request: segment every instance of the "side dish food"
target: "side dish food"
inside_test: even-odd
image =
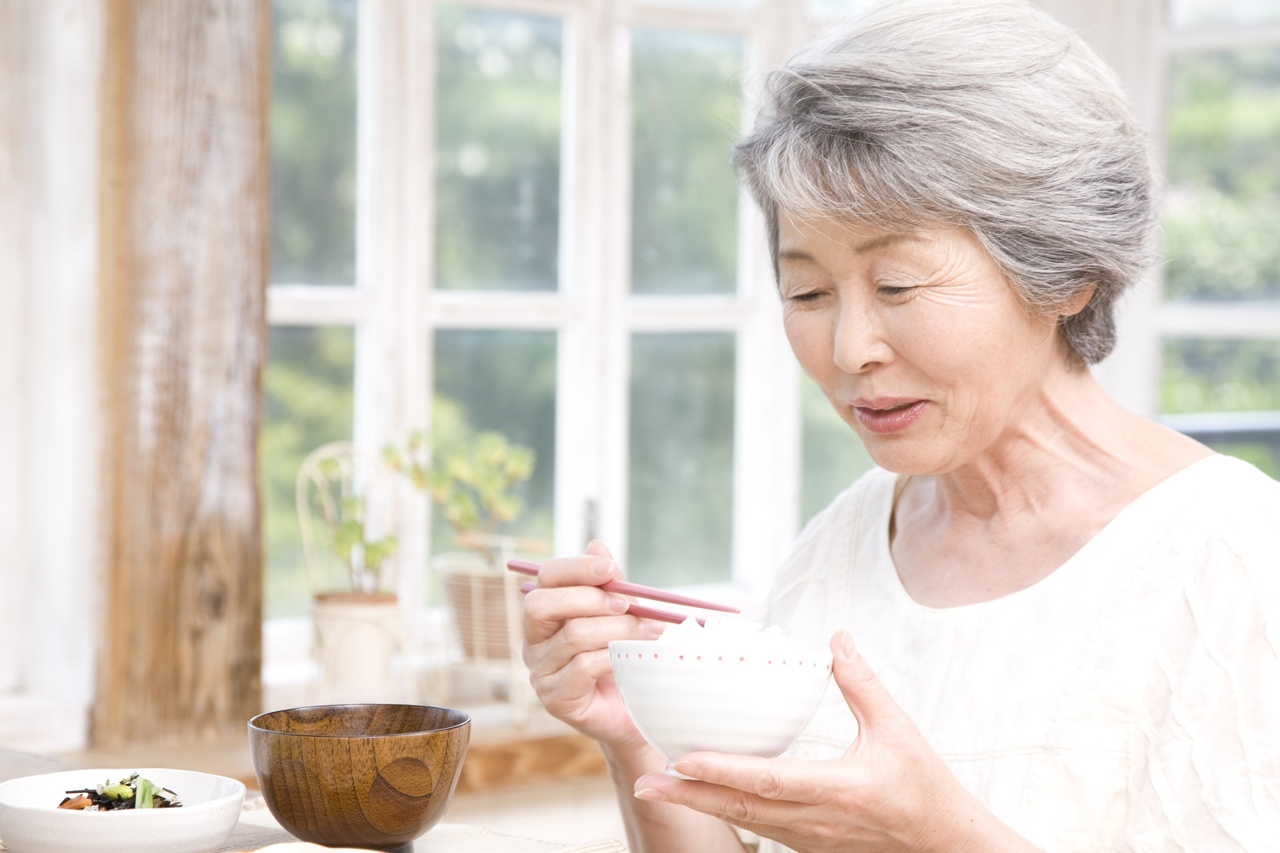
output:
[[[130,809],[167,808],[181,807],[181,802],[174,792],[156,785],[151,781],[135,773],[113,785],[109,780],[93,788],[78,789],[66,791],[67,795],[57,808],[88,811],[110,811]]]

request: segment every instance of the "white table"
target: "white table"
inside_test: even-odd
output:
[[[616,840],[607,839],[581,844],[565,844],[496,833],[478,827],[444,822],[437,825],[414,843],[414,853],[626,853],[626,848]],[[263,804],[259,795],[253,794],[247,799],[244,816],[226,845],[218,853],[237,853],[241,851],[251,851],[267,845],[297,840],[280,828]]]
[[[415,843],[415,853],[626,853],[626,848],[616,840],[608,839],[582,844],[564,844],[496,833],[477,827],[460,824],[440,823]],[[247,797],[241,821],[218,853],[250,851],[272,844],[297,841],[280,827],[263,803],[260,794],[250,791]],[[67,764],[57,759],[0,748],[0,781],[13,778],[68,769]],[[0,851],[6,850],[0,839]]]

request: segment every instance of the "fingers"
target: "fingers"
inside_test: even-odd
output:
[[[863,740],[863,733],[869,733],[886,723],[907,720],[906,716],[863,657],[856,650],[852,637],[848,631],[841,630],[832,637],[830,645],[833,656],[833,677],[851,711],[857,720],[859,731],[859,740]]]
[[[802,820],[801,814],[810,807],[799,804],[800,813],[796,812],[797,805],[764,798],[747,791],[695,781],[684,781],[668,775],[655,773],[640,777],[635,784],[635,796],[641,800],[671,802],[716,817],[733,825],[762,834],[770,834],[768,828],[780,825],[784,820]]]
[[[714,753],[693,753],[678,760],[674,768],[678,773],[696,780],[743,791],[764,799],[814,805],[829,801],[833,785],[829,779],[824,765],[783,758],[771,759]],[[705,756],[708,760],[699,760]]]
[[[585,549],[586,553],[580,556],[557,558],[550,560],[543,564],[538,574],[537,583],[540,588],[574,586],[579,585],[598,586],[621,577],[621,572],[607,548],[597,540],[593,540]]]
[[[526,640],[531,644],[539,643],[554,635],[572,620],[624,614],[630,603],[625,596],[605,592],[594,587],[581,585],[561,588],[535,588],[526,594],[524,602],[524,624]]]
[[[607,645],[611,640],[632,639],[655,639],[662,629],[651,621],[624,615],[631,602],[628,597],[598,589],[599,585],[620,575],[619,570],[603,543],[594,541],[588,545],[585,555],[551,560],[544,564],[538,575],[538,587],[526,594],[524,604],[525,663],[543,686],[559,682],[586,683],[609,674]]]
[[[576,654],[571,660],[572,666],[568,662],[558,667],[531,667],[531,682],[540,694],[576,696],[583,695],[591,691],[596,681],[611,675],[610,657],[606,648]]]

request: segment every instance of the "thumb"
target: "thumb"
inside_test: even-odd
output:
[[[904,713],[865,660],[856,650],[851,633],[842,629],[832,636],[830,647],[833,654],[833,677],[848,706],[857,720],[860,740],[862,733],[869,732],[891,721],[902,717]]]

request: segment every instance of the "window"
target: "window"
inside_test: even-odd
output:
[[[1280,238],[1280,86],[1280,8],[1272,2],[1176,0],[1170,4],[1166,38],[1167,149],[1168,187],[1165,220],[1164,300],[1160,316],[1162,380],[1159,406],[1167,423],[1228,453],[1246,458],[1274,476],[1280,476]]]
[[[439,435],[493,428],[535,451],[536,471],[519,493],[526,509],[511,531],[550,541],[557,552],[573,552],[594,535],[611,544],[634,578],[654,584],[732,585],[746,598],[760,597],[801,524],[870,464],[852,434],[795,368],[784,341],[757,214],[737,189],[727,162],[728,146],[749,118],[753,70],[780,61],[830,17],[854,10],[860,2],[763,0],[523,0],[519,3],[322,0],[275,0],[276,72],[272,111],[274,248],[269,310],[273,330],[263,442],[269,564],[267,614],[283,618],[305,612],[305,590],[292,503],[292,469],[311,446],[348,437],[372,452],[422,426]],[[1159,387],[1157,412],[1171,424],[1279,474],[1280,270],[1278,231],[1280,28],[1273,2],[1169,0],[1161,34],[1138,29],[1140,17],[1116,19],[1116,42],[1164,48],[1163,79],[1138,83],[1140,101],[1164,84],[1169,192],[1163,289],[1148,348],[1132,345],[1106,362],[1111,387]],[[397,507],[399,587],[408,600],[431,603],[427,556],[451,547],[451,531],[422,500]],[[1096,3],[1091,33],[1116,16],[1112,4]]]
[[[268,619],[305,616],[308,597],[307,575],[294,499],[294,479],[307,453],[322,444],[352,438],[356,330],[347,296],[356,286],[356,129],[358,16],[355,0],[276,0],[273,19],[273,85],[269,119],[271,158],[271,328],[264,381],[264,406],[260,440],[266,563],[265,614]]]
[[[436,438],[493,429],[535,452],[535,474],[519,489],[524,511],[507,532],[549,541],[558,553],[579,550],[590,536],[605,539],[637,580],[672,585],[732,586],[742,598],[760,597],[804,517],[823,503],[865,468],[855,437],[806,393],[785,343],[759,219],[738,188],[728,160],[729,146],[745,125],[751,68],[780,60],[828,15],[848,11],[850,4],[815,3],[810,13],[783,0],[719,0],[643,3],[527,0],[510,9],[499,3],[326,0],[274,0],[275,67],[271,125],[274,235],[269,315],[272,328],[262,443],[268,553],[267,616],[282,621],[305,614],[308,589],[293,502],[293,477],[305,453],[324,442],[345,438],[372,452],[425,426]],[[396,506],[398,589],[410,601],[434,603],[427,556],[455,547],[447,522],[420,497]],[[843,476],[826,452],[839,452]]]
[[[293,467],[310,447],[341,436],[373,451],[424,426],[438,434],[494,428],[536,452],[535,472],[519,494],[526,509],[512,529],[570,553],[595,535],[609,543],[635,578],[655,584],[733,585],[746,598],[760,597],[801,524],[870,464],[853,436],[796,369],[784,341],[758,217],[734,184],[726,149],[750,116],[753,70],[779,62],[830,17],[854,10],[861,2],[764,0],[549,0],[438,2],[327,0],[274,0],[277,61],[272,118],[275,239],[269,309],[273,330],[263,442],[269,554],[268,615],[300,615],[306,604],[291,500]],[[1270,0],[1169,0],[1158,32],[1106,2],[1089,3],[1086,34],[1104,41],[1140,102],[1166,92],[1168,192],[1163,289],[1150,334],[1107,360],[1110,387],[1159,388],[1158,403],[1140,409],[1280,474],[1280,246],[1275,186],[1280,185],[1280,23]],[[397,506],[399,589],[410,601],[431,602],[427,555],[452,546],[448,526],[420,500]],[[1163,51],[1163,77],[1149,81],[1117,59],[1134,44]],[[1045,1],[1043,6],[1064,14],[1079,4]]]

